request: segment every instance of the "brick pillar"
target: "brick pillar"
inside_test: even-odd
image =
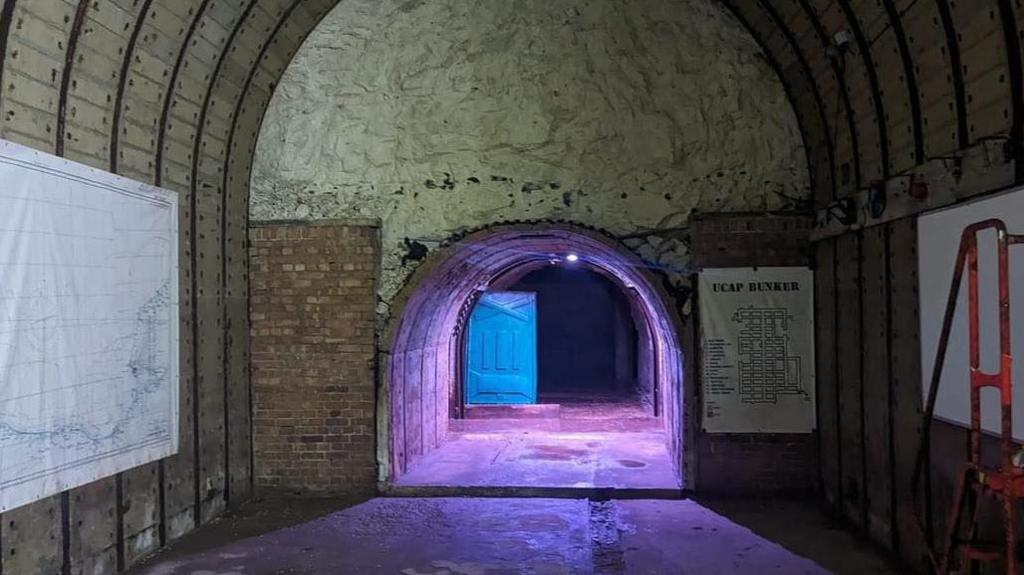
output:
[[[363,225],[345,225],[332,221],[258,225],[250,228],[250,298],[252,377],[254,404],[255,479],[257,488],[294,494],[322,495],[374,489],[376,481],[375,458],[375,317],[377,268],[379,260],[378,227]]]
[[[816,433],[800,434],[710,434],[698,431],[696,441],[697,454],[696,491],[705,495],[769,495],[783,493],[805,493],[818,487]],[[768,214],[716,213],[697,216],[690,221],[693,266],[700,267],[805,266],[810,262],[809,234],[811,219],[803,214]],[[688,340],[691,347],[688,357],[694,357],[692,349],[699,341],[698,333],[693,332]],[[699,379],[699,368],[695,362],[690,375]],[[699,405],[693,413],[700,413]]]

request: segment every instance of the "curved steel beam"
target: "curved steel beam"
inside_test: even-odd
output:
[[[202,17],[208,7],[210,0],[203,0],[187,30],[167,84],[159,120],[154,163],[155,167],[154,182],[156,186],[162,185],[163,171],[164,144],[171,104],[186,51]],[[192,289],[190,323],[193,352],[191,389],[192,393],[192,429],[193,467],[194,523],[197,527],[201,523],[199,472],[199,460],[198,456],[199,444],[198,421],[198,368],[195,358],[198,336],[197,330],[194,279],[195,275],[194,267],[189,270],[192,281]],[[189,249],[194,253],[195,217],[194,211],[190,218],[191,241],[194,245]]]
[[[1024,118],[1024,82],[1022,82],[1022,64],[1020,32],[1017,26],[1012,3],[1008,0],[999,0],[999,8],[1005,40],[1012,106],[1012,121],[1009,135],[1012,147],[1012,152],[1015,162],[1015,183],[1021,183],[1024,179]]]
[[[882,178],[887,179],[889,175],[889,148],[887,123],[876,70],[874,66],[874,62],[870,52],[870,46],[865,37],[863,31],[853,10],[850,5],[849,0],[839,0],[838,4],[843,13],[852,32],[856,43],[861,54],[872,95],[877,123],[880,148],[880,159],[882,166]]]
[[[830,129],[830,124],[820,89],[811,71],[808,61],[791,30],[785,25],[777,11],[771,6],[770,1],[759,0],[759,4],[763,6],[790,46],[796,57],[799,65],[804,74],[808,79],[822,120],[822,124],[825,130],[825,136],[829,151],[830,166],[831,170],[833,198],[838,195],[835,158],[835,144],[832,140]]]
[[[182,41],[181,47],[171,72],[164,97],[159,120],[154,163],[155,167],[154,185],[161,186],[163,178],[164,144],[171,105],[186,51],[191,42],[199,23],[211,0],[202,0]]]
[[[0,11],[0,89],[2,89],[3,83],[8,42],[10,35],[10,30],[13,19],[13,15],[16,3],[16,0],[7,0]]]
[[[828,59],[838,84],[837,89],[842,100],[847,122],[847,127],[851,141],[855,189],[860,189],[862,177],[860,162],[858,134],[853,110],[850,103],[849,92],[846,82],[844,70],[840,67],[835,58],[830,58],[826,53],[825,58]],[[832,44],[824,29],[807,0],[800,0],[800,4],[821,42],[823,51],[827,51]],[[785,23],[778,16],[777,12],[772,8],[773,17],[780,26],[785,27]],[[789,33],[788,29],[783,33]]]
[[[809,130],[801,119],[801,115],[796,105],[797,101],[783,73],[783,69],[779,62],[768,48],[767,44],[758,32],[741,12],[732,0],[724,3],[733,15],[751,36],[761,49],[769,65],[778,77],[789,102],[793,107],[804,143],[805,159],[809,173],[811,186],[814,190],[816,174],[811,152],[812,141],[809,137]],[[821,97],[816,97],[819,113],[824,131],[824,138],[829,165],[831,196],[835,197],[837,193],[835,175],[836,173],[833,144],[829,135],[826,114],[821,105]],[[814,87],[813,79],[808,75],[808,82]]]
[[[920,99],[917,84],[916,74],[906,34],[902,24],[902,17],[896,8],[892,0],[882,0],[891,26],[895,35],[903,66],[904,77],[907,85],[909,103],[911,110],[911,116],[914,144],[914,153],[915,165],[925,162],[923,129]],[[945,0],[936,0],[941,4]]]
[[[194,330],[198,320],[198,275],[195,271],[198,263],[197,236],[198,205],[199,185],[198,178],[199,162],[206,121],[214,88],[220,75],[221,70],[238,34],[259,0],[250,0],[239,16],[221,50],[216,63],[210,75],[210,79],[198,117],[193,147],[190,188],[190,207],[192,216],[190,220],[191,232],[190,266],[193,271],[191,277],[193,305],[191,310]],[[224,497],[226,503],[230,496],[230,465],[224,468]],[[195,478],[195,485],[197,496],[197,505],[201,501],[200,478],[198,471]],[[197,337],[192,340],[194,359],[199,357],[199,342]],[[193,361],[194,382],[198,382],[199,361]],[[228,419],[224,421],[225,434],[229,433]],[[198,393],[193,400],[193,405],[198,409]],[[196,467],[200,465],[198,448],[196,454]],[[225,417],[227,417],[227,405],[224,405]],[[227,444],[225,444],[225,456],[227,456]],[[222,215],[226,209],[221,205]],[[196,517],[198,525],[200,513]],[[195,439],[198,445],[198,432]]]
[[[79,0],[69,34],[65,51],[64,66],[62,70],[57,113],[56,126],[55,155],[63,157],[65,153],[66,121],[68,93],[78,41],[89,5],[89,0]],[[66,490],[60,493],[61,512],[62,574],[71,574],[70,528],[70,502],[69,491]]]
[[[114,102],[110,142],[109,172],[118,173],[118,156],[120,129],[124,96],[127,84],[127,78],[130,68],[131,60],[135,50],[140,33],[150,9],[153,0],[143,0],[143,4],[136,19],[127,45],[124,51]]]
[[[277,35],[303,0],[293,0],[291,6],[284,12],[261,48],[245,80],[234,110],[225,148],[225,166],[230,165],[230,159],[239,117],[249,90],[256,74],[258,72],[260,63],[275,40]],[[229,172],[226,166],[225,168],[222,183],[222,194],[226,195],[226,191],[228,184]]]
[[[56,125],[55,155],[63,157],[65,149],[66,123],[68,92],[70,86],[71,74],[77,49],[78,41],[89,5],[89,0],[80,0],[77,6],[74,18],[67,42],[65,53],[64,66],[62,71]]]
[[[232,151],[239,116],[248,93],[261,62],[280,31],[303,0],[293,0],[290,6],[284,11],[274,27],[264,41],[247,75],[235,105],[225,147],[223,175],[221,186],[221,229],[225,230],[221,238],[222,259],[221,282],[221,292],[227,294],[228,262],[227,253],[228,247],[227,194]],[[227,306],[222,306],[222,326],[228,330],[228,317]],[[229,357],[229,339],[225,336],[223,344],[223,356],[226,362]],[[225,437],[225,459],[230,457],[230,441]],[[228,406],[227,375],[229,370],[225,369],[225,406]],[[250,441],[250,464],[254,461],[255,455],[252,451],[252,445]],[[250,469],[250,484],[254,481],[254,473]],[[229,433],[228,425],[225,423],[225,435]],[[230,468],[230,460],[226,460],[226,469]],[[246,201],[246,223],[248,210],[248,201]],[[247,267],[246,263],[241,264]]]
[[[957,133],[958,149],[965,149],[969,144],[969,137],[965,86],[963,78],[963,70],[957,34],[950,8],[946,0],[935,0],[945,32],[954,91],[955,103],[957,111]],[[892,7],[892,12],[895,16],[895,21],[899,21],[899,16]],[[892,4],[892,0],[884,0],[888,8]]]
[[[110,140],[109,171],[116,174],[119,170],[118,164],[119,156],[119,140],[124,96],[127,84],[127,77],[140,33],[150,9],[153,0],[144,0],[135,22],[123,55],[114,102]],[[127,510],[124,501],[124,477],[122,472],[115,475],[116,523],[116,565],[118,571],[123,571],[126,566],[125,532],[124,517]],[[166,516],[164,474],[165,476],[164,460],[157,461],[158,472],[157,476],[158,488],[158,540],[161,547],[166,544]]]

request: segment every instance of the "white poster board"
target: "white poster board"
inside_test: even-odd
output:
[[[922,393],[926,400],[962,230],[968,225],[990,218],[1002,218],[1011,234],[1024,234],[1024,191],[1018,190],[923,215],[918,220],[919,279]],[[935,408],[935,417],[949,422],[966,426],[970,424],[969,387],[968,383],[967,276],[965,272],[960,292]],[[980,361],[983,372],[998,371],[998,317],[995,231],[987,231],[979,235],[978,254],[979,276]],[[1013,375],[1014,388],[1013,436],[1024,441],[1024,246],[1011,246],[1009,251],[1011,328],[1014,362]],[[993,389],[982,390],[982,422],[984,429],[994,432],[1000,431],[998,393]]]
[[[701,333],[701,391],[703,399],[702,427],[705,431],[727,433],[801,433],[813,431],[816,425],[815,402],[815,369],[813,335],[813,273],[809,268],[791,267],[705,269],[699,274],[698,292]]]
[[[178,349],[177,196],[173,193],[0,140],[0,473],[0,512],[175,453],[178,440]]]

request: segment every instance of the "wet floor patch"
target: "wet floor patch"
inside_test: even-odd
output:
[[[677,469],[666,446],[664,433],[604,432],[565,432],[534,431],[526,433],[452,433],[446,442],[423,457],[394,483],[399,487],[423,487],[440,488],[471,487],[532,488],[593,488],[678,490],[680,485]]]
[[[521,459],[527,459],[557,461],[567,461],[580,458],[588,454],[587,450],[575,449],[559,445],[538,445],[532,447],[531,451],[523,455]]]
[[[617,508],[613,501],[591,501],[588,506],[591,549],[593,564],[593,572],[597,574],[617,574],[624,573],[626,567],[623,549],[621,543],[621,528],[618,517]]]
[[[647,467],[645,463],[639,461],[623,459],[618,460],[618,462],[621,466],[629,468],[640,468]]]

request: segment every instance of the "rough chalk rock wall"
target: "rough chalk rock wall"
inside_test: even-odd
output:
[[[567,0],[480,1],[346,0],[334,9],[307,39],[276,89],[259,136],[252,179],[251,216],[254,220],[374,217],[382,221],[383,263],[380,292],[382,314],[424,252],[452,233],[502,220],[550,218],[572,220],[624,235],[644,232],[626,242],[642,256],[671,271],[684,271],[689,254],[678,231],[692,211],[782,209],[808,197],[808,170],[796,119],[779,81],[748,34],[726,10],[706,0],[595,0],[584,4]]]

